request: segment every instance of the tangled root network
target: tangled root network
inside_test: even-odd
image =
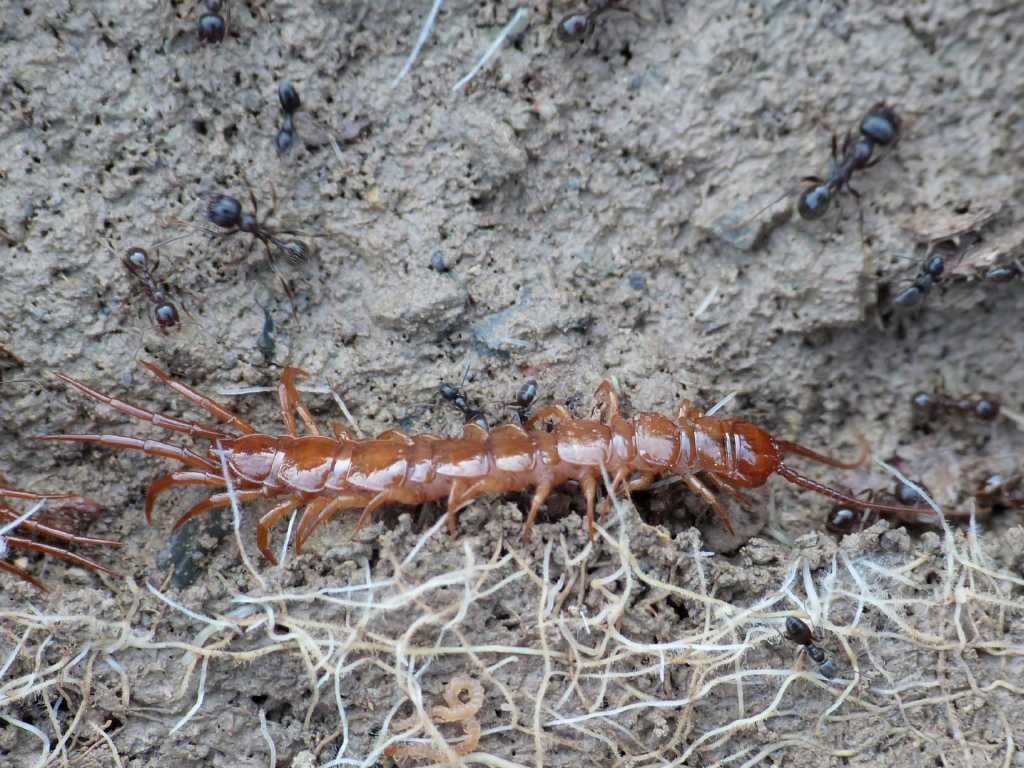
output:
[[[466,515],[468,534],[451,540],[438,524],[417,538],[407,522],[373,543],[380,555],[350,569],[346,582],[306,590],[273,586],[288,575],[287,567],[250,574],[246,594],[216,593],[201,607],[149,584],[72,614],[7,599],[0,615],[4,652],[0,666],[0,747],[20,765],[127,765],[131,740],[117,738],[129,725],[160,723],[161,739],[203,744],[228,712],[248,738],[236,765],[353,766],[446,764],[500,766],[600,765],[641,767],[791,765],[1021,765],[1017,742],[1024,736],[1019,715],[1024,689],[1024,580],[991,564],[976,526],[924,534],[918,544],[883,523],[839,546],[810,533],[786,549],[752,541],[747,553],[773,549],[776,563],[751,554],[740,566],[701,550],[696,530],[670,537],[642,523],[630,504],[620,502],[593,544],[571,524],[527,548],[516,539],[517,522]],[[825,666],[783,635],[787,616],[807,622],[828,659]],[[224,698],[242,680],[267,680],[261,696]],[[153,666],[162,666],[163,688],[152,689]]]

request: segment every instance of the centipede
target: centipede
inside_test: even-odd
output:
[[[63,493],[35,493],[0,485],[0,498],[10,498],[34,501],[54,500],[57,508],[47,515],[34,518],[21,515],[11,507],[0,502],[0,572],[5,572],[27,582],[41,591],[46,591],[46,586],[24,569],[8,560],[14,549],[30,551],[57,558],[85,568],[110,574],[115,573],[105,566],[64,547],[40,541],[21,535],[27,533],[66,543],[119,547],[121,542],[113,540],[85,536],[75,532],[75,528],[86,524],[98,515],[100,508],[96,502],[86,497]]]
[[[861,466],[867,458],[866,445],[859,460],[845,463],[794,442],[780,439],[747,420],[709,416],[685,399],[673,417],[646,411],[623,416],[618,395],[607,380],[597,388],[591,418],[575,418],[564,405],[548,405],[537,410],[523,425],[507,424],[487,430],[474,423],[466,424],[460,437],[448,438],[428,433],[410,435],[392,428],[372,438],[356,438],[343,424],[331,422],[332,435],[324,435],[297,391],[296,382],[309,374],[293,366],[283,369],[277,393],[285,434],[264,434],[221,404],[180,382],[145,360],[142,365],[169,388],[225,425],[226,429],[155,412],[101,392],[63,373],[56,376],[83,395],[140,421],[209,443],[203,453],[165,441],[110,434],[58,434],[39,436],[43,441],[93,444],[173,460],[182,466],[155,479],[148,487],[143,508],[150,524],[159,495],[175,487],[206,486],[217,490],[176,519],[175,529],[210,510],[241,502],[274,500],[273,506],[256,520],[256,545],[267,562],[278,563],[268,545],[273,527],[301,509],[293,543],[297,554],[315,530],[341,512],[361,510],[354,530],[361,530],[384,504],[415,506],[446,499],[446,527],[455,536],[458,513],[483,495],[533,491],[521,537],[527,543],[539,512],[554,488],[574,482],[584,494],[589,537],[595,538],[595,506],[604,472],[608,474],[610,493],[646,491],[659,476],[675,475],[704,500],[728,532],[734,532],[727,512],[715,492],[721,490],[747,506],[755,503],[744,491],[765,485],[772,475],[855,508],[873,510],[902,520],[919,520],[920,508],[877,503],[853,497],[802,474],[782,460],[789,455],[845,470]]]

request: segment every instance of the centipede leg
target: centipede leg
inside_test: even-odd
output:
[[[304,379],[309,378],[309,374],[301,369],[293,367],[288,367],[283,370],[281,381],[278,388],[279,403],[283,420],[290,435],[296,435],[296,426],[293,411],[297,412],[307,430],[311,435],[320,436],[320,431],[307,407],[301,399],[295,384],[296,379]]]
[[[694,402],[688,399],[683,399],[678,406],[676,420],[684,422],[691,421],[695,421],[704,416],[704,412]]]
[[[73,498],[76,495],[67,493],[36,493],[12,488],[0,485],[0,497],[15,498],[34,501],[45,500],[56,500]]]
[[[231,506],[231,495],[227,493],[218,493],[197,504],[175,522],[172,530],[177,530],[188,521],[212,509]],[[265,495],[262,491],[256,490],[236,491],[235,497],[239,503],[261,498]]]
[[[152,525],[152,515],[158,496],[169,488],[179,486],[191,486],[200,485],[216,487],[224,487],[225,483],[222,475],[209,472],[180,471],[161,476],[152,482],[147,491],[144,508],[147,523]]]
[[[219,403],[180,382],[175,380],[168,374],[152,363],[144,361],[140,364],[161,380],[165,384],[184,398],[204,409],[220,420],[246,434],[256,433],[256,429]]]
[[[861,438],[861,454],[855,462],[843,462],[834,458],[817,452],[794,442],[777,440],[776,443],[782,455],[798,455],[818,463],[842,469],[856,469],[863,466],[870,454],[870,448],[866,441]]]
[[[49,526],[34,520],[29,519],[23,521],[19,524],[18,529],[37,534],[61,541],[78,544],[95,545],[120,546],[121,542],[113,540],[83,536]],[[0,507],[0,522],[12,522],[19,517],[17,513],[6,507]]]
[[[470,440],[474,442],[485,442],[488,437],[488,431],[478,424],[470,423],[463,426],[462,435],[463,439]]]
[[[298,525],[295,538],[295,545],[296,553],[300,552],[306,541],[318,527],[339,512],[348,509],[356,509],[366,507],[373,499],[365,495],[343,494],[333,498],[322,510],[316,510],[309,507],[303,512]]]
[[[534,430],[538,424],[540,424],[547,420],[560,421],[572,421],[572,416],[566,407],[559,405],[549,405],[539,409],[535,413],[526,423],[525,428],[527,432]]]
[[[95,571],[101,571],[112,575],[114,572],[102,565],[86,558],[59,547],[15,536],[4,537],[10,547],[33,551],[43,554],[52,556]]]
[[[603,411],[601,421],[604,425],[609,425],[613,419],[620,416],[620,404],[619,399],[610,381],[604,379],[598,387],[594,396],[595,400],[594,413]]]
[[[595,537],[595,505],[598,488],[598,480],[596,476],[590,475],[583,478],[580,482],[581,488],[585,499],[587,510],[587,519],[589,540],[593,541]]]
[[[264,558],[274,565],[278,564],[276,559],[269,549],[269,531],[283,518],[302,503],[302,497],[295,496],[274,507],[259,518],[257,525],[257,546]],[[324,504],[328,501],[323,499]]]
[[[522,537],[524,543],[529,541],[530,533],[540,509],[553,487],[550,482],[545,482],[538,486],[535,491],[524,527]]]
[[[92,443],[111,448],[117,448],[140,451],[149,455],[173,459],[197,468],[212,471],[219,471],[219,467],[207,459],[192,451],[171,444],[158,441],[146,440],[118,435],[100,434],[91,434],[73,435],[60,434],[37,436],[33,439],[50,442],[69,442]]]
[[[185,420],[166,416],[132,404],[126,401],[104,394],[73,378],[63,373],[55,373],[57,377],[86,396],[124,414],[159,427],[192,436],[198,436],[213,440],[220,440],[227,439],[227,435],[208,426]]]
[[[0,572],[5,572],[15,576],[29,583],[36,588],[44,592],[48,591],[42,583],[33,577],[26,571],[4,560],[0,559]]]
[[[682,478],[690,489],[701,496],[712,509],[730,535],[734,535],[734,530],[728,515],[713,492],[697,478],[692,475],[687,475]]]

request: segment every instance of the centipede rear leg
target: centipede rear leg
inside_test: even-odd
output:
[[[302,498],[298,496],[293,496],[271,509],[260,517],[257,524],[257,546],[263,557],[273,565],[277,565],[277,560],[271,552],[269,546],[269,531],[287,515],[302,504]],[[315,503],[322,501],[317,510],[322,509],[329,499],[325,498],[315,500],[309,507],[313,507]]]
[[[341,494],[336,496],[323,508],[319,510],[307,507],[300,519],[295,536],[295,544],[296,552],[300,552],[305,542],[320,525],[326,523],[336,514],[345,510],[365,508],[374,498],[365,494]]]
[[[722,523],[726,530],[730,535],[734,535],[735,533],[729,517],[721,503],[711,489],[710,489],[694,475],[686,475],[682,478],[689,488],[702,497]]]
[[[171,378],[169,374],[150,362],[142,361],[141,365],[159,378],[162,382],[187,400],[207,411],[216,418],[245,434],[253,434],[258,431],[245,421],[221,404],[202,394],[188,386]]]
[[[541,507],[550,493],[553,487],[551,483],[543,483],[536,488],[534,494],[523,531],[522,538],[524,543],[529,541],[530,533]]]

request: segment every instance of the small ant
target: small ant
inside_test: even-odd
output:
[[[975,496],[978,506],[985,509],[1006,508],[1017,508],[1024,507],[1024,489],[1021,490],[1022,476],[1018,475],[1009,477],[997,473],[989,476],[980,484]]]
[[[210,196],[207,208],[207,217],[210,222],[226,231],[224,236],[242,232],[252,235],[263,243],[267,251],[268,257],[273,263],[272,246],[282,253],[290,262],[299,263],[305,261],[308,255],[308,247],[302,241],[296,240],[283,241],[277,235],[291,233],[284,230],[271,230],[258,220],[258,204],[254,194],[250,188],[250,196],[253,207],[253,213],[244,213],[240,202],[234,197],[218,193]]]
[[[575,42],[584,43],[591,37],[596,29],[597,23],[600,16],[613,10],[631,12],[627,9],[620,6],[624,0],[591,0],[589,7],[585,10],[566,15],[557,25],[556,32],[560,41],[564,43]]]
[[[805,622],[795,617],[789,616],[786,620],[786,627],[785,636],[792,642],[803,647],[807,654],[818,666],[818,671],[823,677],[831,679],[835,676],[836,672],[835,664],[828,658],[824,650],[814,644],[811,630]]]
[[[911,403],[916,416],[923,421],[932,421],[941,412],[955,412],[970,416],[981,421],[993,421],[1000,415],[1001,403],[997,398],[986,395],[971,397],[956,398],[937,393],[921,392],[914,393]]]
[[[825,524],[827,530],[841,538],[848,534],[860,532],[872,526],[879,518],[878,512],[871,510],[856,509],[844,505],[834,505],[828,515]]]
[[[929,257],[925,262],[912,284],[898,293],[892,300],[893,305],[904,310],[919,306],[927,294],[935,284],[939,282],[945,269],[945,258],[941,255],[936,254]]]
[[[279,154],[283,154],[291,148],[295,131],[294,115],[301,107],[301,101],[296,89],[289,81],[282,81],[278,87],[278,95],[281,108],[284,118],[283,123],[275,138],[275,145]]]
[[[803,181],[811,185],[803,191],[798,199],[797,208],[799,215],[806,220],[814,220],[822,217],[829,207],[833,196],[845,188],[858,199],[862,196],[850,185],[854,172],[865,169],[877,163],[879,158],[872,158],[876,146],[887,146],[898,140],[901,122],[894,110],[884,102],[877,102],[864,116],[859,124],[860,138],[856,139],[852,131],[848,133],[843,143],[841,160],[839,154],[836,134],[832,135],[832,156],[828,165],[827,178],[812,176],[804,177]]]
[[[513,402],[512,407],[516,412],[520,424],[526,423],[529,410],[537,396],[538,390],[536,379],[528,379],[519,389]]]
[[[206,12],[198,20],[198,35],[201,42],[208,43],[221,43],[225,36],[227,27],[225,19],[220,13],[222,6],[221,0],[205,0]]]
[[[462,413],[466,424],[474,423],[486,430],[490,427],[483,411],[470,404],[469,400],[461,388],[450,383],[444,382],[439,387],[439,393],[441,397],[449,402]]]
[[[155,255],[151,258],[146,250],[139,247],[134,247],[129,249],[122,259],[122,264],[141,284],[154,306],[153,318],[163,331],[177,326],[180,321],[178,310],[160,287],[155,277],[155,273],[159,263],[158,259]]]

